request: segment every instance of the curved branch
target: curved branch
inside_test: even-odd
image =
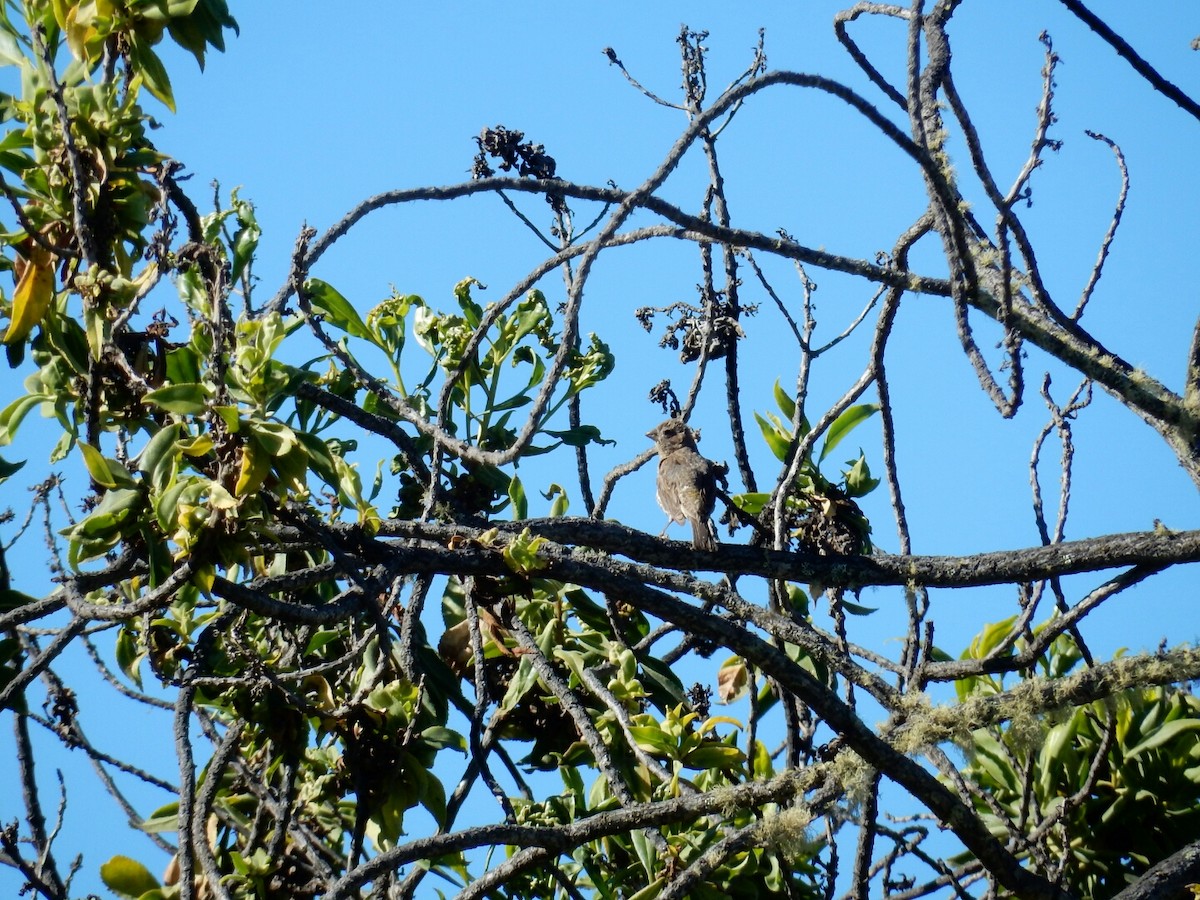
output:
[[[1181,397],[1119,356],[1077,325],[1052,321],[1043,311],[1019,302],[1006,309],[1002,299],[1005,289],[1001,271],[984,266],[979,272],[980,288],[966,298],[970,305],[999,322],[1007,315],[1009,327],[1022,338],[1083,373],[1144,418],[1167,439],[1195,481],[1200,479],[1200,465],[1191,442],[1198,426]],[[539,277],[569,259],[583,255],[595,244],[602,248],[662,235],[687,240],[707,240],[760,251],[830,270],[861,277],[876,283],[936,296],[951,297],[954,292],[950,280],[900,271],[895,268],[807,247],[794,241],[749,230],[727,228],[686,213],[656,196],[640,197],[636,204],[679,225],[685,231],[646,229],[568,248],[546,261],[508,295],[514,300]],[[577,185],[566,182],[492,178],[443,187],[421,188],[385,192],[363,201],[311,245],[304,260],[311,265],[340,237],[369,213],[392,205],[420,200],[446,200],[499,190],[542,194],[553,190],[567,196],[618,204],[632,195],[618,189]],[[446,435],[409,410],[395,410],[451,452],[482,463],[501,466],[507,458],[480,451]],[[281,308],[294,289],[290,282],[279,290],[266,309]],[[488,309],[503,312],[504,302]]]
[[[1114,141],[1102,134],[1085,129],[1085,134],[1090,138],[1106,143],[1114,153],[1121,179],[1121,186],[1110,223],[1100,247],[1098,257],[1076,307],[1071,316],[1072,320],[1079,320],[1100,278],[1114,238],[1122,218],[1130,186],[1128,170],[1124,155],[1120,148]]]
[[[859,2],[849,9],[842,10],[835,14],[834,23],[835,34],[851,57],[870,79],[890,99],[902,109],[906,107],[905,96],[885,79],[849,35],[846,25],[865,13],[890,16],[907,20],[912,15],[910,11],[902,7],[890,4]]]

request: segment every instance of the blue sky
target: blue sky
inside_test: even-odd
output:
[[[265,295],[276,291],[301,222],[323,230],[364,197],[385,189],[466,181],[479,128],[501,123],[544,145],[568,180],[634,187],[653,170],[685,124],[681,113],[653,104],[628,85],[600,51],[609,45],[641,82],[668,100],[678,97],[680,22],[708,31],[710,96],[744,69],[763,26],[769,65],[840,78],[874,102],[885,103],[838,46],[830,24],[838,2],[759,3],[749,15],[722,4],[516,5],[497,15],[469,4],[356,4],[332,18],[313,3],[235,9],[243,33],[199,75],[188,58],[172,68],[180,115],[165,120],[159,144],[195,171],[195,186],[215,179],[256,202],[264,237],[257,270]],[[1059,56],[1053,136],[1065,142],[1033,176],[1034,206],[1021,212],[1034,238],[1048,285],[1062,306],[1073,306],[1094,261],[1120,185],[1111,152],[1083,130],[1101,131],[1122,145],[1133,183],[1124,222],[1086,322],[1106,345],[1178,389],[1196,305],[1191,270],[1200,126],[1130,73],[1128,66],[1054,2],[1015,2],[962,5],[951,32],[957,79],[1000,185],[1006,186],[1028,155],[1042,80],[1041,30],[1049,31]],[[1014,422],[1001,422],[969,373],[944,300],[915,296],[903,305],[890,358],[899,415],[902,473],[917,552],[960,553],[1037,543],[1029,507],[1028,462],[1032,439],[1047,417],[1035,389],[1047,364],[1031,349],[1027,403]],[[839,102],[814,92],[786,88],[756,96],[721,139],[722,160],[734,222],[769,234],[781,226],[810,246],[865,259],[888,248],[922,208],[923,192],[916,168]],[[366,308],[396,288],[446,304],[453,284],[469,274],[491,286],[479,299],[496,299],[541,258],[541,245],[491,196],[448,204],[422,203],[373,213],[313,270]],[[635,324],[633,308],[694,299],[695,249],[661,244],[602,255],[589,286],[584,325],[611,343],[619,361],[610,390],[590,397],[595,420],[619,446],[596,453],[600,473],[635,454],[659,413],[642,397],[661,376],[686,386],[689,371]],[[1148,528],[1156,516],[1175,528],[1197,525],[1194,491],[1159,439],[1103,395],[1077,424],[1078,459],[1069,537]],[[1122,3],[1093,5],[1165,75],[1185,88],[1200,85],[1200,57],[1188,44],[1200,30],[1200,15],[1190,3],[1164,3],[1132,12]],[[781,336],[781,320],[766,309],[747,323],[745,409],[771,410],[770,385],[795,379],[796,351]],[[817,284],[819,332],[830,338],[855,318],[871,288],[846,276],[809,271]],[[903,24],[862,18],[851,32],[893,80],[903,78]],[[816,366],[813,408],[838,396],[858,373],[865,332]],[[614,498],[612,516],[657,528],[658,512],[645,502],[649,470]],[[702,169],[694,153],[664,186],[666,196],[693,210],[700,200]],[[694,422],[709,429],[705,451],[720,459],[724,405],[715,382],[701,400]],[[882,489],[872,515],[879,545],[896,549]],[[963,185],[980,201],[961,142],[950,149]],[[1077,383],[1051,366],[1054,396],[1062,402]],[[772,265],[775,285],[797,296],[788,266]],[[945,269],[931,245],[915,261],[937,275]],[[520,197],[528,216],[549,223],[540,200]],[[999,334],[976,318],[981,346],[989,350]],[[1051,503],[1057,475],[1047,467],[1044,488]],[[552,300],[562,292],[556,275],[543,283]]]
[[[567,180],[632,188],[649,176],[686,124],[681,113],[657,106],[629,86],[601,52],[610,45],[638,80],[669,100],[678,98],[680,22],[708,31],[710,98],[747,66],[762,26],[769,65],[841,79],[892,114],[835,41],[831,21],[841,2],[525,4],[259,2],[230,4],[242,30],[201,74],[186,54],[165,50],[179,114],[159,109],[158,147],[188,165],[194,199],[208,198],[212,179],[254,201],[264,233],[257,265],[261,301],[276,292],[302,222],[322,231],[363,198],[383,190],[466,181],[480,128],[501,123],[544,145]],[[1044,29],[1060,55],[1052,136],[1064,142],[1033,177],[1034,206],[1020,211],[1033,236],[1050,290],[1069,309],[1088,277],[1120,184],[1111,152],[1083,132],[1100,131],[1122,145],[1133,183],[1124,223],[1084,324],[1114,350],[1178,390],[1198,304],[1194,266],[1200,186],[1200,125],[1135,77],[1126,64],[1054,2],[963,3],[951,27],[956,77],[1002,188],[1027,157],[1041,90]],[[900,436],[898,453],[916,552],[961,553],[1035,545],[1028,470],[1031,441],[1047,418],[1036,388],[1048,368],[1060,403],[1077,382],[1030,350],[1026,404],[1013,422],[1002,422],[978,387],[958,345],[949,308],[942,298],[910,297],[902,305],[889,358]],[[733,222],[768,234],[781,227],[808,245],[867,260],[891,246],[924,205],[917,168],[841,103],[787,87],[753,98],[720,141]],[[449,306],[453,284],[470,275],[491,286],[478,300],[496,299],[544,257],[541,246],[492,196],[377,211],[334,247],[313,271],[366,310],[397,288]],[[584,408],[616,446],[594,453],[596,477],[645,448],[644,432],[662,418],[645,394],[663,376],[683,390],[692,374],[635,323],[633,309],[695,298],[696,248],[677,243],[602,254],[588,289],[583,329],[598,332],[617,354],[617,371]],[[1100,392],[1076,425],[1077,462],[1068,538],[1150,528],[1156,517],[1175,529],[1200,527],[1196,491],[1158,437]],[[1099,655],[1194,639],[1194,571],[1155,578],[1099,610],[1085,630]],[[1200,96],[1200,57],[1188,44],[1200,31],[1200,9],[1188,1],[1135,4],[1098,0],[1090,5],[1168,78]],[[743,301],[764,303],[761,315],[746,321],[744,409],[770,411],[772,383],[794,384],[797,357],[767,299],[749,283]],[[63,848],[89,846],[77,890],[95,889],[95,867],[115,851],[154,858],[115,827],[82,839],[113,808],[102,796],[72,787]],[[934,599],[939,644],[956,654],[984,623],[1012,613],[1010,594],[983,590]],[[859,313],[872,288],[847,277],[809,270],[817,284],[819,336],[832,337]],[[161,761],[171,739],[161,724],[127,712],[89,725],[118,752]],[[865,332],[820,359],[813,382],[813,411],[839,396],[860,372]],[[662,527],[648,466],[617,489],[610,515],[650,531]],[[889,77],[903,78],[903,24],[863,19],[851,31]],[[729,458],[721,388],[712,382],[692,419],[705,431],[704,453]],[[881,613],[857,623],[859,642],[878,645],[901,631],[898,595],[878,592],[863,599]],[[668,181],[663,193],[686,209],[697,209],[705,183],[695,153]],[[897,549],[883,487],[866,504],[881,549]],[[1057,444],[1049,442],[1042,471],[1048,504],[1057,503]],[[879,472],[878,430],[872,423],[853,434]],[[980,201],[961,142],[949,149],[969,194]],[[793,302],[798,292],[789,266],[770,263],[773,281]],[[568,473],[522,471],[538,514],[535,490]],[[914,257],[914,266],[936,276],[945,270],[930,248]],[[548,226],[548,210],[537,198],[518,199],[526,213]],[[42,777],[76,763],[49,749]],[[15,573],[19,588],[37,594],[37,568]],[[978,320],[979,343],[988,352],[999,335]],[[562,284],[552,277],[543,286],[554,305]],[[752,433],[757,461],[767,466],[768,455]],[[1069,580],[1076,593],[1101,578]],[[41,477],[36,458],[24,474]]]

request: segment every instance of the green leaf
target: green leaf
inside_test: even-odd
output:
[[[260,442],[271,456],[283,456],[289,453],[298,446],[296,434],[292,429],[281,423],[258,419],[249,419],[247,423],[247,432]]]
[[[581,589],[567,589],[563,595],[570,603],[570,607],[576,617],[586,626],[596,631],[602,631],[608,627],[609,619],[607,610],[597,603]],[[636,625],[638,614],[631,612],[627,622]]]
[[[987,626],[972,642],[968,649],[963,655],[964,659],[983,659],[1008,636],[1017,616],[1013,616]]]
[[[201,378],[200,356],[196,347],[190,344],[168,350],[166,364],[166,382],[171,384],[199,382]]]
[[[527,527],[519,535],[515,536],[503,550],[504,561],[511,570],[519,574],[530,574],[546,566],[546,562],[538,557],[538,551],[541,546],[546,543],[546,539],[540,536],[532,536]]]
[[[310,278],[305,283],[304,290],[314,308],[321,312],[329,323],[355,337],[371,340],[372,335],[352,304],[332,286],[320,279]]]
[[[668,758],[675,758],[677,747],[677,741],[668,734],[657,724],[636,725],[630,726],[630,733],[639,748],[653,755]]]
[[[95,537],[107,533],[120,526],[134,511],[142,505],[143,497],[141,491],[136,489],[117,489],[107,491],[101,501],[89,515],[74,526],[69,532],[72,538],[81,537]]]
[[[1077,729],[1077,718],[1073,716],[1066,721],[1052,727],[1043,739],[1039,754],[1039,778],[1044,794],[1048,796],[1053,794],[1053,786],[1062,776],[1063,768],[1068,765]]]
[[[658,855],[656,850],[651,845],[643,829],[635,829],[628,833],[633,847],[647,879],[655,879]]]
[[[457,300],[464,313],[464,317],[472,329],[477,328],[481,321],[483,309],[471,298],[471,286],[477,286],[481,289],[486,289],[485,285],[477,279],[471,277],[467,277],[456,284],[453,290]]]
[[[574,680],[582,680],[583,671],[586,666],[585,655],[579,651],[568,650],[554,643],[554,638],[551,636],[551,640],[546,642],[550,644],[547,650],[548,655],[552,655],[556,659],[562,661],[570,671]]]
[[[139,650],[137,641],[133,633],[126,628],[122,628],[119,632],[115,644],[115,656],[119,667],[140,689],[142,685],[140,670],[140,663],[144,655]]]
[[[860,456],[844,474],[844,480],[847,496],[853,498],[861,497],[873,491],[880,483],[880,479],[872,477],[864,455],[860,452]]]
[[[179,429],[178,425],[167,425],[159,430],[144,447],[138,458],[138,468],[147,475],[154,490],[162,491],[169,485],[176,472],[175,460]]]
[[[745,762],[744,754],[738,748],[715,742],[706,742],[685,754],[683,761],[689,768],[700,769],[716,769],[740,766]]]
[[[173,114],[176,110],[175,103],[169,76],[162,62],[149,45],[135,34],[129,34],[130,42],[130,54],[136,74],[140,76],[143,82],[152,95],[166,106]]]
[[[142,399],[143,404],[156,406],[168,412],[180,415],[202,415],[209,409],[210,393],[205,385],[197,383],[183,383],[170,385],[147,393]]]
[[[0,412],[0,447],[9,444],[15,435],[22,420],[33,408],[44,402],[52,402],[56,399],[54,395],[42,393],[32,393],[21,397],[11,403]]]
[[[751,515],[758,515],[765,507],[771,497],[771,493],[761,492],[753,492],[733,495],[731,499],[738,508]]]
[[[9,462],[0,457],[0,485],[9,477],[19,470],[25,465],[26,461]]]
[[[136,482],[122,464],[118,461],[105,458],[98,449],[84,441],[78,444],[84,458],[84,462],[90,476],[95,483],[107,489],[136,486]]]
[[[50,461],[52,464],[60,462],[67,457],[75,443],[76,434],[72,431],[64,431],[60,436],[53,449],[50,456]]]
[[[831,450],[835,448],[848,433],[880,409],[879,404],[860,404],[852,406],[843,412],[832,424],[826,434],[819,460],[824,460]]]
[[[584,353],[573,352],[566,376],[570,383],[567,395],[575,395],[607,378],[615,366],[615,357],[610,350],[608,345],[595,334],[590,332],[588,350]]]
[[[532,398],[523,393],[519,393],[508,399],[497,403],[490,407],[491,412],[496,413],[519,408],[532,402]]]
[[[785,460],[791,443],[791,435],[787,433],[777,424],[770,421],[759,414],[755,412],[755,419],[770,450],[781,461]]]
[[[150,816],[137,825],[140,830],[147,833],[177,832],[179,825],[179,805],[177,801],[173,801],[152,812]]]
[[[615,445],[617,441],[602,438],[599,428],[589,425],[582,425],[572,429],[563,431],[545,430],[546,434],[557,439],[568,446],[579,447],[592,443],[599,445]]]
[[[298,443],[306,450],[309,468],[329,485],[336,486],[339,478],[337,467],[334,461],[333,454],[325,440],[316,435],[303,431],[298,431],[294,433]]]
[[[674,706],[684,702],[685,692],[678,676],[672,667],[648,654],[637,661],[642,665],[641,680],[642,684],[658,708]],[[641,627],[635,634],[640,638],[649,634],[649,626],[643,618],[640,623]]]
[[[858,616],[867,616],[877,611],[877,608],[868,607],[863,605],[853,603],[842,598],[839,603],[840,607],[847,613]]]
[[[64,316],[50,316],[43,321],[44,334],[53,346],[61,352],[72,370],[80,374],[87,373],[89,365],[89,351],[86,335],[80,325],[75,319]]]
[[[1010,763],[1011,754],[991,735],[985,730],[978,730],[972,733],[971,764],[983,777],[979,780],[986,785],[988,780],[1013,794],[1018,794],[1020,790],[1020,779]]]
[[[198,5],[199,0],[168,0],[166,11],[167,16],[173,18],[190,16]]]
[[[63,532],[69,538],[68,561],[72,567],[77,567],[79,563],[102,555],[116,545],[123,535],[130,533],[130,518],[145,504],[141,490],[129,489],[114,489],[105,493],[99,505],[85,518]]]
[[[219,416],[227,429],[232,434],[236,434],[240,432],[241,428],[241,420],[239,410],[236,405],[221,405],[211,407],[212,412]]]
[[[0,589],[0,612],[5,612],[36,602],[36,598],[13,589]]]
[[[557,483],[552,483],[547,492],[541,492],[544,498],[552,501],[549,515],[552,517],[558,517],[565,516],[569,507],[569,498],[565,489]]]
[[[155,511],[159,526],[165,531],[173,530],[176,524],[177,516],[181,507],[187,505],[194,505],[203,489],[203,482],[197,478],[189,478],[177,482],[166,489],[155,501],[156,507]]]
[[[773,392],[776,402],[785,420],[791,422],[794,418],[796,407],[795,402],[792,397],[785,392],[781,387],[778,378],[774,384]]]
[[[1145,752],[1159,748],[1172,741],[1181,734],[1200,731],[1200,719],[1187,718],[1171,721],[1156,729],[1154,733],[1130,750],[1125,754],[1126,760],[1131,760]]]
[[[28,65],[28,60],[22,52],[15,36],[7,31],[2,31],[0,35],[0,65],[7,66],[23,66]]]
[[[446,816],[446,804],[445,789],[441,781],[435,777],[428,777],[425,782],[420,801],[421,805],[427,809],[439,826],[445,825]]]
[[[517,671],[510,681],[504,697],[497,708],[497,716],[506,714],[516,707],[525,694],[537,684],[538,676],[528,656],[522,656],[519,661]]]
[[[304,655],[308,656],[316,653],[324,647],[332,642],[339,640],[342,636],[340,631],[333,629],[322,629],[315,632],[309,640],[304,651]]]
[[[198,3],[193,3],[189,0],[169,0],[167,10],[169,15],[168,30],[175,42],[194,55],[202,72],[205,66],[205,50],[210,43],[218,51],[224,51],[225,47],[222,28],[231,28],[235,34],[239,33],[237,22],[229,13],[225,0],[202,0]],[[186,9],[193,6],[194,12],[185,16],[174,11]]]
[[[241,202],[238,207],[238,217],[242,227],[235,234],[232,247],[233,255],[231,277],[235,282],[241,277],[257,248],[261,235],[261,230],[254,217],[253,208],[249,203]]]
[[[105,885],[122,897],[135,899],[160,887],[159,882],[142,863],[118,854],[100,867],[101,878]]]
[[[508,495],[512,503],[513,515],[514,521],[522,520],[528,518],[528,500],[519,477],[514,476],[509,479],[508,486]]]
[[[467,749],[466,739],[459,733],[443,726],[431,726],[421,731],[421,739],[427,744],[436,749],[450,748],[465,753]]]

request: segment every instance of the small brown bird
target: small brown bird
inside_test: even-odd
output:
[[[693,545],[697,550],[715,551],[718,546],[713,525],[710,520],[716,501],[717,478],[725,472],[724,467],[701,456],[696,447],[695,434],[687,424],[677,419],[668,419],[646,434],[656,442],[660,459],[657,474],[657,501],[673,523],[690,522],[693,534]]]

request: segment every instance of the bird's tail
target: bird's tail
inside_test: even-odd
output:
[[[690,519],[693,535],[693,546],[697,549],[711,552],[717,550],[718,543],[713,533],[713,527],[709,520],[696,517]]]

